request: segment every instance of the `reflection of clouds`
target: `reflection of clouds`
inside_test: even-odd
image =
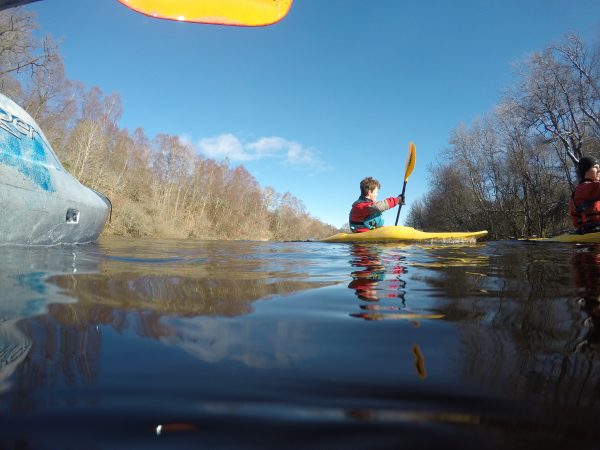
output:
[[[313,346],[306,341],[310,333],[305,325],[279,321],[275,323],[269,322],[258,324],[252,321],[248,322],[229,321],[203,317],[180,319],[163,319],[163,323],[172,328],[172,332],[167,336],[160,338],[165,343],[178,347],[204,362],[215,363],[226,360],[230,360],[239,362],[250,368],[266,369],[279,368],[288,368],[316,353]]]

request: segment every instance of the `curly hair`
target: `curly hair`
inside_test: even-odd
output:
[[[380,184],[379,181],[371,177],[365,177],[360,183],[361,196],[365,196],[370,192],[368,191],[372,191],[376,188],[380,188]]]

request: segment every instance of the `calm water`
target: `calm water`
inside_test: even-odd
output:
[[[0,448],[36,449],[307,448],[369,449],[386,448],[600,448],[598,421],[600,381],[600,278],[600,247],[505,242],[453,245],[377,245],[293,243],[147,241],[107,238],[92,246],[45,248],[0,248]]]

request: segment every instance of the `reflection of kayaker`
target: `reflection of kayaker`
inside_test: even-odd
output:
[[[352,280],[347,287],[355,290],[355,293],[358,298],[365,301],[377,301],[379,298],[377,291],[377,284],[385,279],[385,268],[377,252],[372,248],[366,245],[355,245],[352,249],[352,253],[353,259],[351,263],[353,267],[361,268],[351,273]]]
[[[585,345],[587,345],[600,342],[600,246],[595,246],[575,253],[573,260],[573,266],[575,270],[575,280],[580,298],[579,302],[582,308],[590,317],[586,322],[589,327],[589,331],[584,340],[577,346],[580,348]]]
[[[352,280],[347,287],[353,289],[360,300],[370,303],[358,305],[362,310],[367,311],[351,315],[354,317],[361,317],[368,320],[380,320],[385,315],[391,317],[405,308],[404,288],[406,283],[400,278],[406,271],[406,267],[395,261],[388,261],[387,265],[377,248],[366,244],[354,244],[351,251],[353,258],[350,265],[362,269],[351,271]],[[393,304],[380,305],[375,303],[382,299],[394,299]],[[386,275],[392,275],[392,279],[386,280]]]
[[[362,300],[372,302],[377,301],[381,298],[401,298],[404,305],[404,293],[405,281],[399,278],[406,272],[406,267],[396,263],[391,267],[386,267],[377,250],[373,246],[362,244],[355,244],[352,248],[352,252],[353,258],[351,263],[353,267],[358,267],[362,270],[356,270],[351,272],[352,279],[347,288],[354,289],[357,297]],[[386,273],[395,275],[395,279],[385,281]],[[384,288],[378,285],[383,282],[385,282]]]

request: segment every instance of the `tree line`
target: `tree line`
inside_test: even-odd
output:
[[[269,187],[262,187],[243,166],[231,167],[228,161],[220,162],[197,155],[194,149],[176,136],[160,134],[150,139],[141,127],[131,132],[118,126],[123,107],[118,93],[107,95],[98,87],[87,88],[83,83],[67,79],[58,44],[49,37],[42,39],[36,37],[37,22],[34,14],[22,8],[13,8],[0,13],[0,90],[19,104],[37,121],[65,168],[83,183],[109,197],[113,205],[112,219],[103,233],[141,237],[160,237],[215,239],[300,240],[325,237],[339,230],[311,216],[300,199],[287,192],[282,194]]]
[[[577,34],[569,34],[559,42],[529,56],[517,64],[516,81],[493,110],[468,125],[461,124],[454,129],[451,135],[448,149],[443,152],[440,162],[429,168],[431,188],[423,198],[413,204],[407,220],[410,225],[421,229],[440,230],[487,229],[492,239],[528,236],[548,236],[572,227],[567,205],[570,195],[576,184],[575,163],[583,156],[600,157],[600,45],[587,46]]]

